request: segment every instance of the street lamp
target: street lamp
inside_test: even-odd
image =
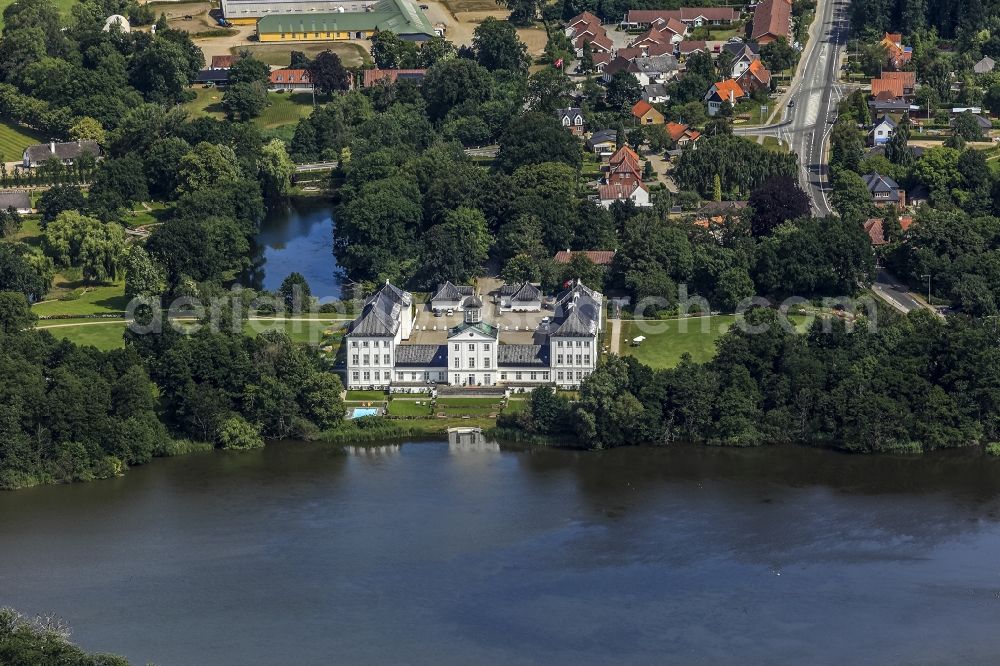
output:
[[[930,305],[931,295],[931,274],[925,274],[920,277],[927,279],[927,299],[928,305]]]

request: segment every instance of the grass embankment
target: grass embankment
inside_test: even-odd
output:
[[[271,130],[297,123],[301,118],[309,116],[313,110],[313,98],[311,93],[282,93],[272,92],[268,94],[268,104],[259,117],[254,119],[253,123],[263,130]],[[221,104],[223,93],[219,88],[195,86],[191,88],[196,94],[195,99],[185,105],[186,110],[194,116],[207,116],[219,119],[225,118],[225,114]]]

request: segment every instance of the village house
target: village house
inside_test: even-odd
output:
[[[901,207],[906,206],[906,193],[892,178],[875,173],[862,175],[862,178],[876,206],[881,207],[893,205]]]
[[[602,184],[598,186],[598,201],[603,208],[610,208],[615,202],[624,201],[631,201],[636,207],[648,207],[652,205],[649,192],[645,185],[641,181],[635,180],[630,181]]]
[[[700,136],[700,132],[691,128],[688,125],[672,122],[666,124],[666,130],[671,139],[677,147],[682,149],[690,146],[694,147]]]
[[[902,45],[902,37],[900,33],[890,33],[886,32],[880,44],[886,51],[886,65],[894,69],[899,70],[911,61],[913,52],[911,47]]]
[[[703,40],[686,40],[679,43],[676,50],[678,57],[682,58],[686,58],[696,53],[701,53],[707,51],[707,43]]]
[[[732,79],[738,79],[750,66],[754,62],[761,59],[754,45],[740,42],[729,42],[722,49],[732,54],[733,58],[730,73]]]
[[[671,19],[676,19],[691,27],[700,27],[704,25],[725,25],[738,21],[740,17],[739,10],[728,7],[697,7],[695,8],[682,8],[674,10],[656,10],[632,9],[627,12],[621,24],[625,30],[644,29],[656,24],[665,23]]]
[[[230,69],[234,63],[238,60],[238,56],[230,55],[214,55],[211,59],[209,69],[215,70]]]
[[[887,143],[897,129],[897,123],[890,117],[886,115],[876,121],[871,129],[868,133],[869,144],[877,146]]]
[[[593,133],[586,141],[587,149],[600,157],[609,157],[615,152],[617,145],[617,131],[613,129],[604,129]]]
[[[885,226],[885,221],[881,218],[870,218],[864,222],[864,228],[870,239],[873,247],[877,247],[885,245],[890,242],[886,239],[884,230]],[[913,220],[912,216],[900,216],[899,221],[900,228],[903,232],[907,231],[913,224]]]
[[[276,91],[311,91],[313,87],[308,70],[304,69],[295,69],[285,68],[272,71],[269,76],[269,90]]]
[[[670,98],[666,88],[667,87],[660,83],[654,83],[644,86],[643,93],[643,100],[650,104],[664,104],[668,102]]]
[[[748,206],[748,201],[742,200],[736,200],[732,201],[727,201],[711,202],[694,212],[693,225],[704,228],[708,228],[713,225],[722,225],[729,219],[739,217]]]
[[[729,102],[734,108],[736,104],[746,96],[746,92],[742,88],[735,80],[730,79],[714,83],[703,100],[707,103],[708,113],[711,117],[717,115],[725,103]]]
[[[626,145],[620,148],[610,157],[608,171],[605,178],[607,183],[624,183],[636,181],[641,181],[641,176],[640,159],[637,153],[633,149]]]
[[[989,118],[976,114],[972,114],[984,136],[992,129],[992,122]],[[957,117],[953,117],[949,119],[949,126],[953,128],[955,124]]]
[[[663,83],[673,78],[679,68],[676,57],[670,54],[649,57],[641,56],[628,60],[618,55],[603,71],[603,79],[608,83],[618,71],[625,71],[633,75],[641,87],[654,83]]]
[[[735,80],[745,93],[751,95],[759,90],[770,91],[771,75],[770,71],[765,67],[760,59],[757,59],[752,61],[745,71]]]
[[[792,21],[792,0],[763,0],[755,7],[751,31],[751,39],[762,46],[784,38],[789,44],[793,41],[791,37]]]
[[[575,35],[582,29],[588,26],[601,26],[601,19],[589,11],[585,11],[575,16],[565,23],[565,32],[566,36],[571,37]]]
[[[556,117],[562,126],[570,131],[574,136],[581,136],[584,132],[584,120],[581,108],[569,107],[569,108],[557,109],[555,113]]]
[[[213,69],[209,68],[200,70],[194,79],[193,83],[202,85],[224,87],[228,85],[230,76],[230,69]]]
[[[881,79],[898,80],[902,82],[902,96],[909,98],[914,94],[916,86],[916,73],[912,71],[886,71],[881,74]]]
[[[88,140],[76,140],[78,141],[62,142],[51,141],[46,144],[40,144],[29,146],[22,153],[22,167],[27,168],[38,168],[50,160],[54,159],[64,165],[73,165],[83,154],[89,154],[96,158],[101,155],[101,149],[96,141]]]
[[[644,100],[639,100],[631,109],[631,114],[636,124],[641,125],[662,125],[665,121],[663,114],[656,109],[648,102]]]

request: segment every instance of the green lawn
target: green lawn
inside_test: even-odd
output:
[[[46,139],[32,130],[14,124],[7,121],[0,120],[0,155],[4,161],[20,161],[26,147],[37,144],[44,143]],[[0,16],[0,25],[2,25],[2,16]]]
[[[347,391],[346,400],[349,401],[380,401],[385,400],[386,394],[382,391],[350,390],[352,391]]]
[[[388,414],[392,416],[409,417],[430,417],[430,409],[429,400],[423,399],[418,401],[406,399],[395,398],[389,403]]]
[[[41,330],[47,330],[58,339],[67,339],[76,344],[84,346],[94,346],[102,350],[118,349],[124,347],[123,335],[125,330],[126,322],[120,320],[107,322],[100,320],[65,320],[42,322],[37,327]],[[79,325],[62,327],[58,325],[73,322]]]
[[[529,404],[529,399],[509,399],[503,410],[504,413],[515,413],[525,410]]]
[[[106,314],[124,313],[128,301],[124,293],[124,281],[110,285],[86,286],[78,286],[66,285],[72,288],[66,296],[57,300],[52,300],[39,303],[33,306],[33,311],[40,316]]]
[[[622,355],[633,356],[643,363],[654,368],[668,368],[676,366],[684,353],[689,353],[695,362],[706,362],[712,359],[716,352],[716,342],[736,321],[737,315],[718,315],[709,317],[696,317],[644,322],[622,321],[621,350]],[[801,332],[809,321],[805,316],[789,316],[791,320]],[[630,345],[630,340],[640,335],[646,338],[637,348]]]
[[[775,137],[768,136],[763,138],[763,147],[771,152],[782,153],[789,153],[787,144],[786,144]]]
[[[363,64],[371,64],[371,57],[365,48],[358,44],[345,42],[322,42],[318,43],[268,44],[245,45],[234,47],[230,51],[235,55],[244,50],[252,52],[257,58],[270,65],[287,67],[290,63],[292,50],[302,51],[307,57],[312,58],[324,51],[329,50],[338,55],[341,59],[345,67],[357,67]]]

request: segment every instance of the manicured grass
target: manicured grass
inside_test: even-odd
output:
[[[409,417],[426,417],[430,416],[430,406],[428,400],[411,400],[395,398],[389,403],[388,414],[392,416]]]
[[[529,403],[529,399],[509,399],[503,410],[504,413],[516,413],[522,411],[528,407]]]
[[[768,136],[763,138],[763,147],[771,152],[782,153],[788,153],[788,146],[784,143],[775,137]]]
[[[66,339],[78,345],[85,346],[93,346],[103,350],[119,349],[124,347],[123,336],[127,322],[121,321],[106,322],[99,320],[86,320],[74,326],[48,328],[43,324],[38,328],[46,330],[58,339]]]
[[[345,42],[323,42],[319,43],[295,42],[284,44],[267,44],[243,45],[231,48],[231,52],[235,55],[244,50],[249,51],[254,54],[257,58],[270,65],[287,67],[291,60],[291,50],[302,51],[307,57],[312,58],[324,51],[329,50],[338,55],[345,67],[354,67],[371,63],[371,57],[361,44]]]
[[[4,161],[20,161],[27,146],[43,143],[47,140],[32,130],[14,124],[8,121],[0,120],[0,155]],[[0,25],[2,25],[2,16],[0,16]]]
[[[482,398],[442,398],[438,399],[437,404],[439,408],[443,406],[451,408],[478,408],[500,404],[500,397],[484,397]]]
[[[35,248],[40,248],[42,233],[40,226],[40,217],[36,216],[27,216],[23,218],[21,229],[6,240],[9,240],[24,243]]]
[[[737,315],[717,315],[709,317],[696,317],[643,322],[622,321],[621,354],[633,356],[643,363],[654,368],[668,368],[676,366],[684,353],[689,353],[695,362],[707,362],[716,355],[716,342],[737,320]],[[800,316],[788,316],[799,331],[803,331],[809,320]],[[630,345],[629,340],[641,335],[646,338],[637,348]]]
[[[655,368],[668,368],[676,365],[684,353],[689,353],[695,362],[704,362],[710,360],[716,353],[715,343],[735,321],[735,315],[720,315],[720,316],[648,322],[622,321],[621,354],[633,356],[645,364]],[[630,340],[640,335],[646,338],[637,348],[630,345]],[[649,327],[654,327],[652,332],[648,332]]]
[[[223,96],[223,90],[217,87],[204,87],[200,85],[195,85],[190,88],[196,95],[195,99],[185,104],[185,109],[194,116],[206,115],[221,119],[225,116],[221,105],[221,101]]]
[[[312,93],[268,93],[269,105],[258,118],[254,121],[257,126],[263,129],[271,129],[296,123],[301,119],[310,115],[314,110]]]
[[[128,301],[124,293],[124,281],[110,285],[101,285],[93,286],[85,285],[65,284],[61,287],[70,290],[65,298],[38,303],[33,306],[33,311],[40,316],[105,314],[124,313]]]
[[[382,391],[351,390],[347,391],[346,400],[349,401],[370,401],[374,400],[379,401],[385,400],[386,394]]]
[[[53,0],[53,3],[58,11],[63,17],[67,17],[70,15],[71,9],[77,2],[77,0]],[[8,6],[14,3],[17,0],[0,0],[0,29],[1,31],[4,25],[2,12]]]

